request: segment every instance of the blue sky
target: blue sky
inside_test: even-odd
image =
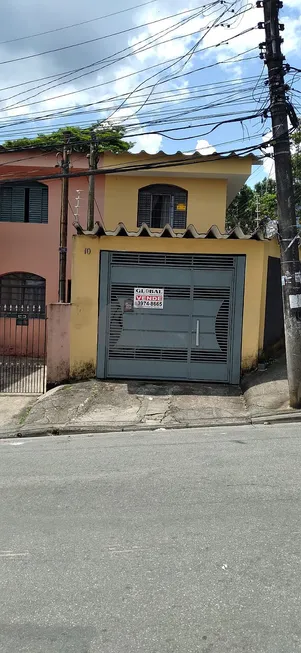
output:
[[[112,0],[104,5],[96,0],[89,0],[84,4],[76,0],[46,2],[42,0],[11,0],[2,12],[0,31],[0,140],[48,131],[64,124],[80,124],[85,126],[96,120],[121,122],[127,127],[130,140],[135,142],[134,151],[145,150],[153,154],[161,148],[166,152],[198,150],[205,154],[213,151],[224,152],[258,144],[269,135],[270,121],[257,117],[240,123],[239,118],[257,112],[267,104],[266,72],[259,57],[258,43],[264,40],[264,32],[256,29],[257,23],[263,19],[261,11],[243,0],[225,4],[191,0],[155,0],[137,8],[137,0]],[[289,64],[301,69],[301,0],[286,0],[280,17],[285,26],[283,51]],[[294,90],[291,95],[297,111],[301,115],[300,76],[287,78]],[[266,174],[273,174],[272,161],[266,158],[263,167],[254,170],[250,183],[255,183]],[[209,133],[217,123],[236,117],[237,123],[221,124]],[[108,12],[116,15],[104,17]]]

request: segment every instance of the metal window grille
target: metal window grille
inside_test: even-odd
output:
[[[0,278],[0,315],[3,317],[10,315],[12,317],[16,316],[20,313],[25,314],[30,318],[41,317],[45,317],[45,290],[46,284],[45,279],[37,275],[21,272],[23,273],[15,273],[4,275]]]
[[[186,190],[172,185],[157,184],[148,186],[139,190],[138,197],[138,210],[137,223],[140,227],[144,222],[151,228],[163,228],[166,224],[170,224],[174,229],[185,229],[187,220],[187,203],[188,195]]]

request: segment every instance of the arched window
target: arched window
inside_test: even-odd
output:
[[[5,183],[0,185],[0,221],[5,222],[45,223],[48,223],[48,186],[37,182],[22,182],[20,183]]]
[[[163,228],[166,224],[170,224],[175,229],[183,229],[186,227],[187,215],[187,191],[174,185],[162,184],[157,184],[144,187],[139,190],[138,199],[138,210],[137,223],[140,227],[144,222],[151,228]]]
[[[15,316],[20,313],[28,314],[28,317],[45,317],[45,295],[46,283],[44,278],[37,275],[23,272],[3,274],[0,278],[0,311],[1,317],[8,314]]]

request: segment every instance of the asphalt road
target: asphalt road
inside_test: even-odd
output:
[[[58,437],[18,441],[0,440],[0,653],[289,653],[301,650],[301,495],[301,425],[265,426],[114,435]]]

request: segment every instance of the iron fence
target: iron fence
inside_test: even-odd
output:
[[[0,393],[43,394],[46,390],[47,378],[46,355],[46,313],[44,305],[2,304],[0,308]]]

